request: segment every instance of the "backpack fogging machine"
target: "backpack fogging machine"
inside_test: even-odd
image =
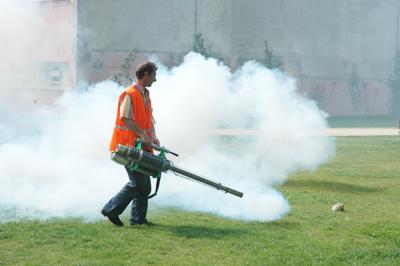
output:
[[[158,179],[157,181],[155,193],[148,198],[150,198],[156,195],[160,184],[161,173],[170,171],[193,181],[196,181],[214,188],[239,197],[243,197],[243,193],[228,187],[182,169],[175,166],[171,161],[166,158],[166,153],[169,153],[175,156],[179,155],[163,147],[150,143],[143,143],[141,139],[137,139],[134,149],[123,145],[118,145],[115,152],[111,154],[111,159],[116,162],[125,166],[130,170],[135,171]],[[151,147],[155,150],[159,151],[159,155],[155,155],[149,152],[142,150],[142,145]]]

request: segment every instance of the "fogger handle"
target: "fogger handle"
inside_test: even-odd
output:
[[[166,153],[169,153],[177,157],[180,155],[176,153],[165,148],[166,147],[161,147],[153,143],[147,142],[143,142],[143,145],[151,147],[156,150],[158,151],[162,151]]]

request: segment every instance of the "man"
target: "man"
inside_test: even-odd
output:
[[[148,142],[160,145],[156,136],[154,128],[154,122],[150,97],[148,89],[156,79],[156,75],[157,65],[151,62],[147,62],[140,65],[136,72],[137,82],[131,86],[125,89],[119,98],[116,121],[109,150],[114,153],[118,144],[133,147],[137,138],[141,138],[144,143]],[[132,171],[126,167],[130,181],[103,207],[101,213],[109,219],[115,226],[124,226],[119,216],[126,208],[132,200],[131,216],[129,221],[131,225],[142,224],[150,224],[146,219],[148,204],[148,196],[151,191],[151,186],[150,177],[140,173]],[[152,148],[144,147],[147,152],[153,152]]]

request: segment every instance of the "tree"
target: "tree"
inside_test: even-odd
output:
[[[367,89],[368,85],[366,82],[362,81],[359,75],[355,64],[353,63],[351,66],[351,71],[347,81],[348,85],[348,91],[352,102],[353,112],[355,115],[359,115],[366,114],[368,109],[367,107],[368,103],[368,98]]]
[[[396,52],[394,58],[394,70],[387,82],[387,83],[392,95],[391,102],[392,111],[392,115],[397,116],[395,117],[400,117],[400,47],[397,47]]]
[[[124,60],[120,67],[120,71],[111,75],[110,79],[122,86],[128,86],[133,83],[133,78],[130,73],[132,68],[132,63],[134,62],[135,58],[132,52],[130,52]]]
[[[192,51],[193,51],[202,55],[207,58],[210,54],[209,53],[205,47],[204,42],[205,41],[201,33],[199,33],[194,35],[194,41],[192,45]]]
[[[263,62],[262,63],[269,69],[276,69],[274,68],[282,69],[282,64],[280,60],[277,56],[273,54],[273,51],[271,47],[269,46],[268,41],[264,41],[265,49],[263,50],[264,54]]]

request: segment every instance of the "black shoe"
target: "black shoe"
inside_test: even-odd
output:
[[[110,222],[117,226],[122,227],[123,225],[122,221],[120,220],[118,216],[112,216],[108,214],[108,213],[103,210],[102,209],[101,214],[104,216],[108,218]]]
[[[155,225],[154,224],[146,219],[145,220],[145,221],[141,223],[130,223],[131,226],[142,225],[151,226]]]
[[[144,220],[143,225],[150,226],[156,225],[150,221],[149,222],[146,218],[145,221]]]

